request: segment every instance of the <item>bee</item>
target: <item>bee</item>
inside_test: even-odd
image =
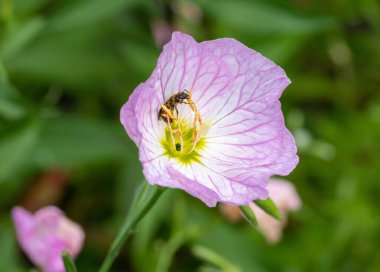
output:
[[[191,93],[189,97],[189,93],[185,88],[185,90],[172,95],[165,103],[166,104],[161,104],[161,107],[158,114],[158,119],[161,120],[172,123],[173,121],[178,119],[178,110],[177,105],[180,104],[186,103],[187,104],[184,99],[188,99],[191,95]],[[176,112],[177,117],[174,116],[174,109]]]
[[[185,89],[181,92],[176,93],[169,97],[169,99],[165,103],[160,105],[160,109],[158,115],[158,119],[165,121],[168,125],[170,133],[174,147],[175,145],[178,152],[178,149],[182,150],[183,144],[183,138],[179,120],[178,116],[179,114],[177,106],[179,104],[187,104],[195,114],[193,122],[193,141],[195,146],[198,136],[198,132],[197,123],[202,124],[202,120],[200,115],[192,99],[192,91]],[[177,131],[181,142],[181,145],[175,143],[173,133]],[[177,121],[178,127],[175,131],[172,129],[171,124],[173,121]]]

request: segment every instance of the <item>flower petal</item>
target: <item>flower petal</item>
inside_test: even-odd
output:
[[[202,151],[202,156],[215,161],[228,161],[231,163],[249,165],[255,170],[266,171],[272,175],[286,175],[290,173],[298,163],[298,157],[294,139],[285,126],[280,107],[280,103],[277,101],[269,106],[260,108],[261,112],[244,108],[239,110],[234,114],[229,117],[224,119],[217,125],[211,127],[206,138],[207,142],[206,149]]]
[[[207,104],[218,96],[227,92],[232,78],[232,75],[225,63],[216,56],[202,49],[202,46],[195,41],[191,36],[178,32],[174,32],[172,37],[172,41],[165,45],[162,53],[158,61],[158,65],[154,73],[157,73],[163,96],[163,101],[165,101],[173,94],[186,89],[193,91],[193,100],[197,102],[198,109],[204,109]]]
[[[23,245],[26,240],[30,238],[28,238],[31,234],[32,229],[33,231],[33,224],[34,226],[33,218],[32,214],[20,207],[16,207],[12,209],[12,218],[14,222],[14,223],[17,227],[16,228],[18,239],[21,245]]]
[[[210,207],[214,207],[219,200],[220,199],[218,195],[215,191],[215,188],[210,188],[200,183],[194,181],[194,176],[193,171],[190,165],[183,165],[172,163],[168,168],[169,176],[174,180],[178,181],[175,187],[184,190],[191,195],[198,198],[203,201],[206,205]],[[204,182],[207,183],[207,180]],[[190,176],[191,178],[187,177]]]
[[[156,184],[174,188],[178,188],[178,181],[172,180],[168,173],[167,168],[169,157],[164,155],[165,151],[160,143],[160,142],[164,137],[166,123],[158,120],[158,114],[161,102],[161,95],[156,90],[145,85],[138,100],[136,101],[135,106],[136,127],[139,134],[141,135],[139,143],[139,158],[142,164],[144,175],[149,183],[153,185]]]
[[[230,165],[215,164],[202,158],[202,163],[195,163],[187,165],[172,161],[168,168],[171,177],[179,182],[184,189],[190,194],[200,199],[210,207],[215,206],[217,202],[222,202],[237,205],[246,205],[254,199],[260,198],[262,199],[267,197],[267,192],[265,189],[265,185],[268,175],[264,173],[251,172],[248,168],[242,171],[241,167],[237,167]]]
[[[160,100],[160,96],[155,89],[145,86],[142,90],[139,98],[135,104],[135,109],[136,125],[138,133],[141,135],[139,144],[138,142],[140,160],[143,162],[149,161],[163,155],[164,154],[164,150],[160,143],[160,141],[164,138],[165,134],[165,122],[159,120],[158,117],[161,102]]]
[[[159,84],[156,73],[153,73],[145,83],[139,84],[133,92],[129,97],[128,101],[122,106],[120,113],[120,120],[128,134],[137,146],[139,143],[141,135],[138,129],[138,126],[136,116],[140,108],[136,108],[141,93],[144,93],[145,89],[158,88],[157,84]]]
[[[230,71],[234,77],[230,92],[223,95],[223,103],[208,103],[209,111],[206,118],[212,119],[212,124],[207,135],[207,149],[201,154],[218,161],[228,161],[241,164],[255,166],[258,170],[267,171],[272,174],[286,175],[290,173],[298,163],[298,158],[294,138],[286,128],[284,123],[279,96],[290,82],[283,70],[271,61],[237,41],[233,39],[221,39],[202,43],[212,53],[229,65]]]
[[[144,84],[140,84],[134,91],[130,96],[128,100],[123,106],[121,109],[120,116],[120,120],[131,139],[135,142],[136,145],[138,145],[140,140],[141,135],[139,131],[138,132],[137,124],[135,108],[137,102],[140,95],[144,88]]]

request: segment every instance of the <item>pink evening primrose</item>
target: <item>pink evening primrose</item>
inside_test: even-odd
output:
[[[21,247],[25,253],[34,264],[45,272],[63,272],[65,271],[61,255],[62,251],[67,251],[71,257],[75,258],[81,250],[85,235],[82,229],[79,225],[65,217],[62,211],[56,207],[52,206],[48,206],[39,210],[33,214],[20,207],[13,208],[12,215],[16,230],[18,241]]]
[[[250,204],[250,206],[254,212],[257,218],[258,222],[258,227],[265,237],[269,243],[273,244],[278,242],[281,238],[283,229],[287,223],[287,213],[291,211],[295,211],[301,208],[301,201],[293,184],[285,180],[277,179],[270,179],[268,187],[269,195],[276,205],[278,207],[279,211],[283,218],[280,222],[271,216],[266,213],[258,207],[253,203]]]
[[[285,73],[281,68],[257,52],[247,47],[234,39],[226,38],[197,43],[191,36],[175,31],[170,42],[164,46],[156,67],[146,82],[139,84],[121,110],[121,121],[128,134],[139,148],[139,158],[142,164],[145,177],[149,183],[168,187],[181,189],[205,202],[209,206],[215,206],[218,201],[235,205],[246,205],[255,199],[265,199],[268,195],[266,188],[269,177],[273,175],[288,175],[299,162],[294,138],[285,126],[279,98],[290,82]]]

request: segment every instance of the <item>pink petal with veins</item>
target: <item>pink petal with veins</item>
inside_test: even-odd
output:
[[[170,42],[164,46],[156,67],[148,80],[137,87],[121,110],[121,120],[127,132],[138,147],[145,177],[149,183],[174,188],[179,188],[200,199],[209,206],[215,206],[218,201],[235,205],[246,205],[253,200],[267,197],[267,182],[271,175],[288,175],[299,162],[294,138],[285,126],[279,98],[290,82],[282,68],[255,51],[233,39],[226,38],[197,43],[191,36],[175,31]],[[166,123],[158,120],[159,105],[164,103],[174,94],[185,89],[194,91],[192,98],[204,122],[208,122],[209,126],[206,134],[202,136],[206,144],[199,152],[199,160],[184,164],[176,158],[167,156],[161,142],[165,134]],[[187,105],[179,105],[179,118],[188,118],[193,114]]]

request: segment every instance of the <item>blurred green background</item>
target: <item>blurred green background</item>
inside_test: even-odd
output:
[[[301,162],[289,178],[296,186],[303,201],[303,209],[292,214],[282,240],[276,245],[270,247],[258,231],[246,223],[232,224],[215,209],[209,209],[198,200],[176,190],[167,191],[139,229],[126,245],[111,271],[348,271],[380,271],[380,182],[380,2],[375,0],[256,0],[180,1],[97,0],[0,0],[0,261],[3,271],[28,271],[33,267],[17,246],[10,218],[10,209],[17,204],[33,211],[48,204],[58,205],[71,218],[83,226],[87,235],[85,247],[76,262],[80,271],[95,271],[100,264],[125,215],[137,184],[143,181],[136,148],[119,123],[119,110],[137,84],[147,79],[154,67],[163,43],[168,42],[171,30],[180,30],[192,35],[199,41],[223,37],[233,37],[257,50],[283,67],[292,81],[281,99],[288,128],[295,134]]]

